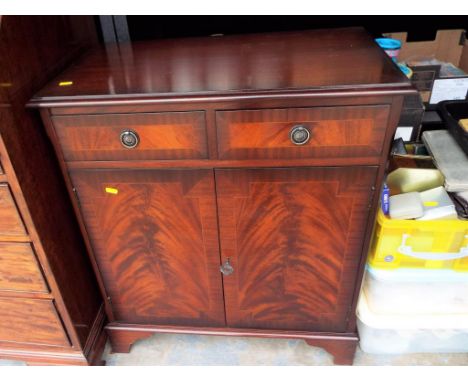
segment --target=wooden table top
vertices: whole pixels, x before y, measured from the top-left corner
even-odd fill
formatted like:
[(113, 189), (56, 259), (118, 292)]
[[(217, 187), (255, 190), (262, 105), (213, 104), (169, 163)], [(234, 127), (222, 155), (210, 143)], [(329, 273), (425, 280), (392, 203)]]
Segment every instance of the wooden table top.
[(381, 91), (407, 91), (412, 88), (410, 82), (363, 28), (344, 28), (323, 30), (177, 39), (167, 39), (127, 43), (123, 45), (107, 45), (91, 51), (51, 82), (34, 97), (31, 103), (37, 105), (46, 102), (130, 99), (141, 97), (222, 96), (232, 96), (238, 94), (267, 94), (272, 92), (287, 93), (302, 91), (322, 92), (327, 91), (349, 92), (358, 90)]

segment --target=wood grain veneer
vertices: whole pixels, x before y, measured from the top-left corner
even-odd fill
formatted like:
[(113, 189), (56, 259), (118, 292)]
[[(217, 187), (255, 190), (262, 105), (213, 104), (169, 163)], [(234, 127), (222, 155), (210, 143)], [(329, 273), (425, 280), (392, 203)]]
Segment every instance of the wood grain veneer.
[[(160, 332), (288, 338), (301, 338), (334, 354), (336, 363), (351, 364), (357, 342), (355, 307), (390, 143), (398, 121), (404, 95), (415, 93), (409, 81), (361, 28), (170, 40), (108, 46), (95, 50), (50, 82), (28, 104), (41, 109), (41, 116), (58, 157), (105, 300), (110, 322), (107, 329), (114, 352), (128, 352), (134, 342)], [(147, 145), (124, 151), (116, 145), (115, 137), (129, 124), (142, 131)], [(173, 120), (161, 129), (155, 115), (204, 115), (182, 128)], [(307, 127), (312, 135), (307, 143), (298, 147), (290, 141), (289, 132), (295, 124)], [(72, 81), (72, 86), (60, 87), (60, 81)]]
[[(203, 326), (224, 324), (224, 310), (219, 267), (219, 248), (216, 226), (216, 212), (213, 173), (207, 170), (153, 171), (74, 171), (71, 175), (78, 194), (87, 230), (94, 245), (95, 254), (113, 307), (116, 321), (135, 323), (172, 324)], [(106, 193), (108, 186), (118, 193)]]
[[(67, 101), (77, 104), (84, 100), (95, 102), (110, 100), (114, 103), (130, 98), (141, 98), (152, 99), (162, 97), (168, 99), (191, 95), (234, 97), (238, 95), (280, 93), (287, 94), (298, 90), (315, 89), (322, 93), (333, 90), (344, 91), (367, 90), (388, 92), (389, 88), (410, 87), (409, 80), (399, 72), (392, 62), (362, 28), (347, 28), (343, 29), (303, 31), (232, 36), (204, 37), (135, 42), (99, 48), (91, 52), (52, 81), (37, 94), (34, 101), (60, 103)], [(73, 81), (73, 86), (58, 86), (62, 81)]]
[(223, 277), (226, 305), (227, 326), (233, 327), (334, 332), (345, 332), (353, 290), (349, 285), (354, 285), (361, 252), (372, 189), (376, 176), (376, 167), (332, 168), (317, 168), (234, 170), (216, 170), (222, 258), (229, 258), (235, 270), (233, 274)]
[(0, 244), (0, 290), (10, 290), (40, 292), (47, 292), (49, 291), (30, 243), (6, 243), (4, 242)]
[(27, 233), (12, 196), (8, 184), (0, 184), (0, 216), (2, 217), (0, 220), (0, 237), (5, 236), (20, 236), (22, 237), (27, 236)]
[[(57, 136), (63, 149), (64, 157), (66, 161), (89, 160), (133, 160), (156, 159), (200, 159), (207, 158), (207, 150), (204, 112), (181, 112), (177, 113), (118, 114), (112, 115), (90, 115), (54, 117), (54, 124), (57, 129)], [(140, 141), (136, 149), (128, 149), (122, 146), (120, 139), (120, 133), (126, 129), (130, 129), (138, 135)]]
[(103, 328), (105, 321), (103, 304), (84, 244), (64, 184), (56, 158), (38, 117), (33, 111), (25, 108), (25, 104), (39, 88), (96, 42), (96, 34), (92, 17), (60, 16), (2, 16), (0, 31), (0, 155), (3, 173), (0, 177), (0, 271), (0, 357), (22, 361), (29, 364), (68, 365), (80, 365), (99, 364), (106, 338)]
[[(389, 105), (380, 106), (296, 108), (229, 111), (220, 111), (216, 113), (218, 132), (218, 151), (220, 159), (283, 159), (368, 157), (378, 163), (385, 134), (389, 111)], [(290, 132), (293, 127), (301, 125), (310, 131), (310, 138), (306, 145), (298, 146), (291, 142)]]
[(0, 298), (0, 310), (2, 313), (2, 320), (0, 320), (0, 337), (1, 341), (51, 345), (56, 346), (69, 346), (70, 344), (53, 303), (47, 300), (39, 300), (4, 298)]

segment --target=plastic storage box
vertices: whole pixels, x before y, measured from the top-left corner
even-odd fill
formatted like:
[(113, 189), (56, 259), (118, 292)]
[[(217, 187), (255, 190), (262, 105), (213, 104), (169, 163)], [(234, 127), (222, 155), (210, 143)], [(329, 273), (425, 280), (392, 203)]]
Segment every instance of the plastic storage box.
[(468, 352), (468, 314), (442, 315), (379, 315), (369, 310), (365, 296), (361, 293), (357, 313), (357, 323), (360, 340), (360, 347), (364, 352), (376, 354), (428, 353), (449, 353)]
[(455, 101), (446, 101), (439, 103), (438, 107), (439, 107), (441, 116), (445, 123), (448, 129), (454, 137), (460, 146), (465, 152), (468, 156), (468, 132), (463, 129), (459, 122), (459, 120), (468, 118), (468, 100), (459, 100)]
[(380, 270), (367, 265), (361, 293), (365, 294), (369, 310), (377, 314), (393, 314), (397, 315), (418, 314), (468, 314), (468, 272), (457, 272), (449, 270), (408, 269)]
[(412, 268), (423, 269), (450, 269), (461, 272), (468, 272), (468, 221), (460, 220), (442, 220), (428, 221), (406, 220), (393, 220), (388, 218), (379, 210), (368, 261), (370, 265), (376, 269)]

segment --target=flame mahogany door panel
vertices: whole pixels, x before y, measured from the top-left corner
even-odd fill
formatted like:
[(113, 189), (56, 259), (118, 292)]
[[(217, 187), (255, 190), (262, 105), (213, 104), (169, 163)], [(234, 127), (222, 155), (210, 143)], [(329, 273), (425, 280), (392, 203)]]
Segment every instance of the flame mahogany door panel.
[(368, 216), (368, 208), (378, 167), (319, 167), (313, 168), (270, 169), (240, 169), (216, 170), (216, 181), (219, 215), (221, 252), (223, 263), (228, 257), (234, 269), (233, 273), (223, 277), (227, 324), (232, 327), (249, 328), (341, 332), (345, 331), (353, 294)]
[(84, 220), (111, 303), (116, 320), (128, 323), (203, 326), (225, 326), (224, 307), (221, 276), (219, 269), (220, 264), (213, 170), (135, 170), (81, 170), (72, 172), (71, 176), (78, 195)]

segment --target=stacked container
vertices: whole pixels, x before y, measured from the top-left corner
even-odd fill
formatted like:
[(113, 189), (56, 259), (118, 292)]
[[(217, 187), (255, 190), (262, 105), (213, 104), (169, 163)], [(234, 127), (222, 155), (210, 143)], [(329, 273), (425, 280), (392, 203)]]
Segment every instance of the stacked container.
[(377, 220), (357, 312), (361, 347), (363, 351), (376, 354), (388, 354), (426, 352), (468, 352), (468, 221), (454, 220), (421, 221), (415, 220), (393, 220), (388, 218), (380, 211)]

